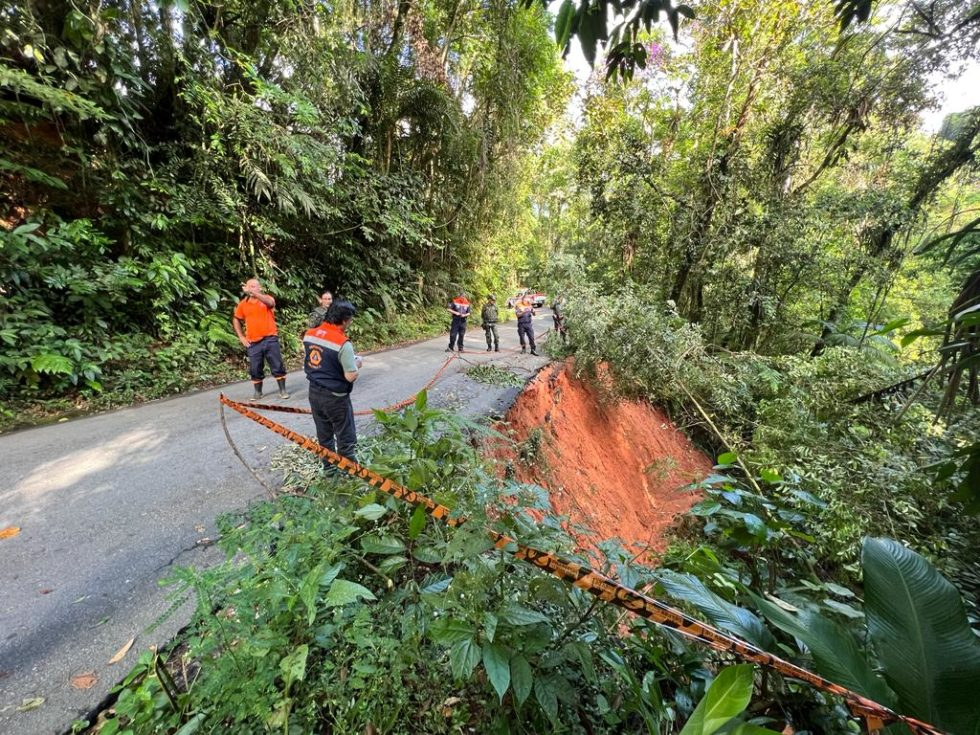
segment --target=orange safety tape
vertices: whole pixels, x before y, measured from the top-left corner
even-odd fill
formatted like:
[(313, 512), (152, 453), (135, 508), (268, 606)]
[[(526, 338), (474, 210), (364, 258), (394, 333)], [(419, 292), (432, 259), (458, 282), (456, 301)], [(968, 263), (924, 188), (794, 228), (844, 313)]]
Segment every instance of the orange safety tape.
[[(399, 410), (409, 405), (416, 400), (418, 394), (430, 388), (439, 378), (453, 360), (458, 357), (454, 354), (445, 360), (445, 361), (432, 378), (415, 394), (408, 398), (391, 405), (379, 409), (365, 409), (353, 412), (355, 416), (372, 415), (375, 410), (379, 410), (387, 413)], [(288, 413), (309, 415), (312, 413), (311, 409), (284, 405), (249, 402), (250, 408)]]
[[(605, 601), (702, 643), (716, 650), (733, 654), (742, 659), (771, 669), (843, 698), (854, 716), (864, 718), (871, 729), (880, 730), (883, 723), (902, 722), (919, 735), (947, 735), (932, 725), (895, 712), (880, 704), (742, 640), (721, 631), (657, 600), (625, 586), (585, 565), (543, 551), (520, 545), (514, 538), (489, 530), (495, 546)], [(222, 394), (219, 398), (220, 402), (322, 458), (351, 476), (362, 479), (375, 488), (415, 506), (423, 507), (426, 513), (452, 527), (461, 525), (466, 518), (452, 516), (450, 509), (377, 473), (323, 447), (315, 441), (252, 411), (245, 405), (227, 398)]]
[[(389, 406), (379, 409), (385, 413), (399, 410), (409, 405), (416, 400), (418, 394), (429, 389), (439, 378), (448, 367), (452, 361), (458, 356), (454, 354), (449, 356), (434, 375), (417, 393), (410, 397)], [(354, 411), (354, 416), (363, 415), (372, 415), (374, 411), (373, 409)]]

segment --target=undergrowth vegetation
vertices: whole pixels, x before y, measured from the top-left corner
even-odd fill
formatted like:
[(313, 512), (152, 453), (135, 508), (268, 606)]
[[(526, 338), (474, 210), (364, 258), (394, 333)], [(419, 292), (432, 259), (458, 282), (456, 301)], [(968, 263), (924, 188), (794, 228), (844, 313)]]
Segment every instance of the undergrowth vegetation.
[(820, 503), (810, 507), (812, 544), (809, 553), (829, 576), (858, 579), (858, 547), (863, 536), (886, 535), (913, 545), (959, 582), (976, 607), (980, 594), (980, 571), (976, 567), (980, 537), (973, 519), (964, 512), (973, 496), (961, 490), (966, 472), (940, 473), (936, 470), (980, 435), (980, 414), (968, 409), (938, 420), (935, 413), (942, 392), (934, 388), (910, 402), (908, 391), (886, 395), (877, 400), (853, 402), (862, 395), (909, 378), (909, 369), (893, 361), (869, 358), (863, 351), (841, 346), (829, 348), (816, 357), (795, 354), (772, 356), (718, 349), (705, 340), (699, 328), (665, 307), (650, 303), (630, 286), (615, 295), (600, 294), (571, 268), (567, 273), (569, 343), (565, 351), (574, 354), (577, 369), (591, 374), (601, 365), (612, 373), (618, 391), (642, 396), (664, 406), (712, 452), (735, 452), (750, 469), (779, 471)]
[[(284, 452), (277, 461), (286, 474), (286, 494), (222, 520), (220, 541), (228, 561), (207, 570), (179, 569), (170, 580), (177, 600), (193, 593), (198, 607), (181, 646), (169, 655), (146, 652), (117, 690), (118, 698), (94, 729), (100, 733), (230, 732), (609, 733), (632, 731), (709, 735), (725, 724), (728, 732), (775, 733), (789, 723), (800, 733), (858, 732), (858, 726), (838, 699), (771, 672), (760, 675), (722, 655), (596, 599), (495, 548), (485, 529), (494, 528), (528, 545), (592, 565), (626, 585), (665, 597), (759, 647), (793, 659), (903, 712), (947, 722), (952, 732), (973, 722), (966, 690), (977, 683), (979, 650), (955, 590), (922, 558), (887, 539), (864, 542), (865, 605), (851, 586), (834, 582), (822, 567), (816, 534), (826, 502), (803, 489), (799, 478), (768, 471), (739, 480), (735, 454), (722, 455), (715, 474), (700, 485), (706, 497), (691, 514), (707, 521), (702, 542), (670, 553), (658, 570), (642, 565), (613, 539), (601, 542), (591, 558), (579, 557), (541, 487), (515, 484), (492, 475), (479, 454), (479, 438), (490, 430), (427, 405), (424, 392), (413, 406), (396, 415), (376, 414), (383, 431), (364, 446), (366, 465), (452, 508), (466, 522), (452, 530), (410, 506), (351, 479), (324, 480), (317, 460), (298, 449)], [(889, 631), (881, 620), (886, 611), (907, 613), (902, 585), (908, 585), (921, 610)], [(929, 659), (926, 670), (907, 666), (900, 650)], [(970, 672), (955, 685), (941, 679), (949, 671)], [(949, 640), (937, 650), (928, 647), (937, 633)]]
[(17, 0), (0, 10), (0, 318), (0, 428), (46, 413), (123, 404), (241, 375), (241, 351), (229, 324), (241, 282), (256, 275), (277, 300), (280, 331), (291, 340), (325, 288), (358, 305), (357, 338), (362, 349), (430, 334), (434, 311), (458, 288), (509, 291), (530, 258), (532, 219), (524, 199), (529, 158), (569, 93), (543, 8), (509, 4), (424, 5), (235, 3), (45, 3)]

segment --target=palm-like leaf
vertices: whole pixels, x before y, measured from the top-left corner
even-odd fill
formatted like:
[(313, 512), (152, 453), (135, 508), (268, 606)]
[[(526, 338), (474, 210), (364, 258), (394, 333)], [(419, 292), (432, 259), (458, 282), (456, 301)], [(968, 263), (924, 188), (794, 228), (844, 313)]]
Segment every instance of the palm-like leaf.
[(753, 595), (756, 605), (771, 623), (793, 636), (806, 646), (813, 658), (817, 672), (831, 680), (884, 705), (894, 708), (895, 696), (882, 679), (877, 676), (852, 635), (832, 621), (812, 611), (802, 611), (797, 615), (792, 614), (766, 599)]
[(868, 627), (888, 682), (898, 696), (903, 711), (947, 730), (954, 735), (974, 735), (980, 731), (980, 642), (969, 626), (962, 601), (956, 589), (921, 556), (891, 539), (869, 538), (864, 541), (862, 555), (865, 580), (866, 612)]

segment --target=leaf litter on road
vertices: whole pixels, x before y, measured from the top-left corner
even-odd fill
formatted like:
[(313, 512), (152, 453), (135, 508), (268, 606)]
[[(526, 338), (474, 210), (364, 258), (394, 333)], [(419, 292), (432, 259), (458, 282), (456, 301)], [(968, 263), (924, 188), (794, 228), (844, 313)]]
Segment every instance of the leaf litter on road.
[(70, 680), (71, 686), (76, 689), (86, 690), (91, 688), (97, 682), (97, 678), (94, 672), (85, 672), (74, 676)]
[(27, 698), (23, 699), (22, 704), (15, 709), (19, 712), (27, 712), (38, 708), (45, 703), (45, 697), (34, 697), (32, 698)]
[(135, 642), (135, 637), (128, 640), (108, 661), (109, 665), (115, 664), (122, 660), (126, 655)]
[(21, 527), (10, 526), (0, 529), (0, 540), (14, 537), (20, 533)]

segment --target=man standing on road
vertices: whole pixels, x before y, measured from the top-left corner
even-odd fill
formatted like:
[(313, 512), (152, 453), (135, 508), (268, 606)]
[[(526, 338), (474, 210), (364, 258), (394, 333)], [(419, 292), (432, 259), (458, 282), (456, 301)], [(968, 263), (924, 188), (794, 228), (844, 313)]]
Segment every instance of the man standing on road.
[(463, 340), (466, 329), (466, 321), (471, 312), (471, 308), (470, 303), (467, 299), (465, 293), (461, 292), (448, 306), (448, 310), (452, 315), (449, 346), (445, 352), (452, 352), (454, 348), (454, 343), (458, 344), (458, 349), (461, 354), (464, 351), (463, 346)]
[(537, 356), (533, 325), (534, 310), (529, 299), (526, 295), (515, 307), (515, 311), (517, 318), (517, 329), (522, 353), (526, 352), (525, 336), (530, 347), (530, 354)]
[[(246, 348), (250, 363), (250, 375), (254, 389), (252, 400), (260, 400), (263, 394), (262, 387), (264, 379), (264, 363), (268, 360), (270, 371), (278, 384), (278, 396), (287, 400), (289, 396), (285, 388), (286, 372), (281, 353), (276, 322), (274, 313), (276, 302), (273, 297), (263, 292), (260, 281), (254, 277), (241, 286), (246, 296), (238, 304), (234, 312), (232, 323), (239, 340)], [(243, 321), (245, 325), (244, 333), (242, 326)]]
[[(497, 324), (499, 319), (499, 315), (495, 300), (495, 296), (491, 294), (487, 296), (487, 301), (482, 308), (481, 314), (482, 326), (484, 330), (487, 344), (487, 352), (491, 351), (492, 346), (499, 353), (499, 337), (497, 331)], [(491, 343), (492, 336), (493, 346)]]
[(316, 329), (324, 320), (328, 310), (333, 300), (331, 291), (324, 291), (320, 297), (320, 304), (309, 314), (307, 325), (309, 329)]
[[(356, 313), (355, 307), (347, 301), (339, 301), (332, 304), (323, 323), (307, 331), (304, 337), (304, 368), (309, 384), (309, 399), (319, 444), (324, 447), (356, 462), (355, 452), (357, 440), (354, 416), (350, 395), (354, 383), (358, 378), (362, 360), (355, 353), (352, 343), (345, 334)], [(323, 460), (324, 469), (331, 471), (332, 464)]]

